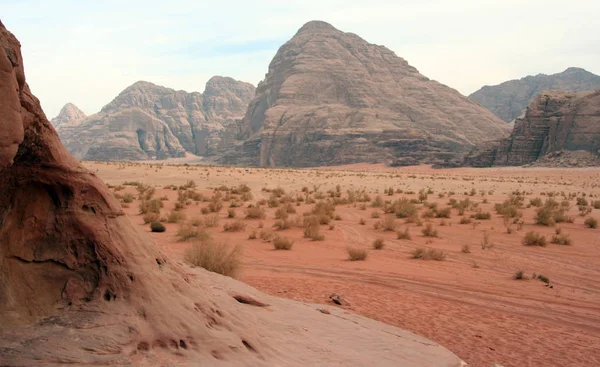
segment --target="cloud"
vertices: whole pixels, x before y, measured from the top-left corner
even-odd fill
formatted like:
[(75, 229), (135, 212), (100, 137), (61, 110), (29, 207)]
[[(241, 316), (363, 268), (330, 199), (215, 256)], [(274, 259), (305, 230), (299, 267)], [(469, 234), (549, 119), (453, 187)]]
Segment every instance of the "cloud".
[(86, 2), (73, 0), (28, 0), (12, 1), (0, 0), (3, 23), (22, 41), (28, 82), (49, 116), (55, 116), (65, 102), (73, 102), (89, 114), (96, 112), (129, 85), (138, 80), (147, 80), (173, 88), (201, 92), (207, 80), (214, 75), (225, 75), (257, 84), (268, 70), (268, 64), (280, 45), (295, 34), (305, 22), (316, 19), (328, 21), (340, 30), (356, 33), (370, 42), (387, 46), (427, 76), (468, 94), (486, 84), (493, 84), (531, 74), (560, 72), (570, 66), (578, 66), (600, 74), (600, 24), (596, 18), (600, 11), (600, 1), (571, 0), (567, 7), (563, 1), (547, 0), (491, 0), (485, 1), (463, 0), (448, 1), (444, 0), (326, 0), (280, 1), (276, 0), (224, 1), (185, 0), (173, 2), (146, 0)]

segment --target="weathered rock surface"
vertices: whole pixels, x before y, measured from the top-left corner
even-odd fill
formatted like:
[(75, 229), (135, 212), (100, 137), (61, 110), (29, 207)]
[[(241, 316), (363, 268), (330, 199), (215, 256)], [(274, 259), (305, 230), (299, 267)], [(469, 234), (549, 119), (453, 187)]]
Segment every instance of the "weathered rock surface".
[(324, 22), (312, 21), (303, 26), (296, 35), (280, 48), (270, 64), (265, 80), (261, 82), (242, 122), (242, 141), (221, 156), (220, 162), (231, 164), (249, 164), (275, 166), (311, 166), (343, 164), (361, 162), (383, 162), (400, 165), (442, 161), (460, 152), (465, 152), (477, 143), (495, 136), (506, 136), (509, 129), (496, 116), (451, 88), (426, 78), (404, 60), (385, 47), (370, 44), (355, 34), (345, 33)]
[[(19, 42), (0, 22), (0, 228), (0, 365), (13, 366), (115, 365), (126, 366), (208, 365), (215, 366), (317, 366), (325, 365), (362, 366), (375, 363), (381, 366), (458, 366), (463, 364), (454, 354), (433, 342), (408, 332), (336, 309), (326, 314), (317, 311), (317, 307), (267, 296), (235, 280), (188, 267), (163, 257), (144, 232), (130, 222), (111, 193), (96, 176), (86, 170), (67, 151), (26, 84)], [(240, 303), (237, 299), (254, 299), (256, 305)]]
[(78, 108), (78, 107), (71, 103), (67, 103), (60, 111), (56, 117), (51, 120), (52, 125), (56, 128), (61, 125), (65, 123), (70, 123), (78, 121), (83, 119), (86, 117), (85, 113)]
[(207, 82), (205, 93), (178, 91), (142, 81), (138, 82), (127, 88), (97, 114), (68, 123), (62, 123), (56, 127), (62, 141), (72, 154), (79, 159), (104, 161), (123, 160), (143, 160), (182, 157), (188, 152), (202, 156), (210, 156), (218, 147), (222, 139), (221, 135), (230, 124), (235, 126), (235, 120), (243, 117), (248, 101), (254, 96), (254, 87), (250, 84), (237, 81), (231, 78), (215, 76)]
[(512, 80), (493, 86), (485, 86), (480, 89), (469, 96), (469, 99), (474, 101), (487, 108), (503, 120), (508, 122), (513, 120), (522, 115), (529, 104), (535, 98), (543, 91), (552, 90), (560, 90), (574, 92), (600, 89), (600, 77), (583, 69), (571, 67), (567, 69), (563, 72), (551, 75), (541, 74), (534, 76), (529, 76), (516, 80)]
[[(541, 94), (533, 101), (527, 109), (525, 116), (516, 120), (512, 134), (509, 138), (484, 143), (477, 147), (465, 157), (464, 164), (468, 166), (482, 167), (497, 166), (514, 166), (530, 164), (547, 155), (552, 154), (549, 158), (560, 158), (562, 151), (587, 151), (594, 155), (598, 154), (600, 149), (600, 90), (574, 93), (561, 91), (548, 91)], [(592, 164), (595, 160), (586, 158), (586, 162)], [(580, 163), (576, 162), (568, 166), (578, 166)]]

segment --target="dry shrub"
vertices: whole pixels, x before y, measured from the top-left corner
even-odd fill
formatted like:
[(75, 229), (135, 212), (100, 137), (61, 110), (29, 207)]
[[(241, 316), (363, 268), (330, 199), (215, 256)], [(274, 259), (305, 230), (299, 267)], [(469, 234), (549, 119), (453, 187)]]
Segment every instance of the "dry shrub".
[(134, 199), (134, 196), (132, 194), (128, 193), (126, 193), (120, 198), (122, 199), (124, 203), (132, 203)]
[(285, 237), (280, 237), (278, 236), (273, 239), (273, 245), (276, 250), (291, 250), (292, 247), (294, 243), (294, 241), (290, 239)]
[(600, 200), (597, 200), (593, 202), (592, 205), (594, 209), (600, 209)]
[(384, 240), (380, 238), (374, 240), (372, 245), (375, 250), (379, 250), (384, 248), (385, 244)]
[(546, 246), (546, 237), (536, 232), (530, 231), (531, 232), (527, 232), (523, 240), (523, 244), (527, 246)]
[(204, 219), (204, 225), (207, 227), (215, 227), (218, 225), (219, 219), (218, 215), (215, 213), (207, 215), (206, 215)]
[(320, 232), (320, 222), (318, 217), (314, 215), (304, 217), (304, 237), (312, 239), (314, 241), (320, 241), (324, 240), (324, 236)]
[(254, 230), (253, 231), (252, 230), (248, 236), (248, 239), (252, 240), (257, 238), (257, 232), (258, 231)]
[(185, 214), (181, 212), (177, 211), (172, 211), (168, 214), (167, 218), (167, 222), (172, 223), (176, 223), (181, 221), (185, 219)]
[(208, 210), (213, 213), (218, 213), (223, 207), (223, 203), (219, 200), (213, 200), (208, 206)]
[(143, 215), (143, 218), (144, 224), (149, 224), (147, 223), (155, 222), (159, 221), (160, 217), (160, 214), (156, 213), (147, 213)]
[(236, 214), (235, 209), (231, 208), (229, 208), (228, 211), (228, 218), (235, 218), (236, 216)]
[(589, 228), (597, 228), (598, 226), (598, 221), (596, 218), (590, 217), (584, 221), (584, 225)]
[(422, 233), (424, 237), (438, 237), (438, 232), (433, 226), (431, 223), (427, 223), (427, 225), (422, 229)]
[(181, 225), (176, 234), (178, 241), (187, 241), (191, 239), (206, 240), (210, 239), (210, 234), (204, 230), (200, 229), (189, 224)]
[(360, 218), (359, 223), (360, 225), (364, 225), (366, 224), (366, 220), (364, 218)]
[(226, 232), (237, 232), (242, 231), (245, 229), (246, 225), (243, 221), (238, 219), (224, 224), (223, 229)]
[(559, 233), (558, 233), (552, 237), (551, 242), (551, 243), (555, 244), (564, 245), (572, 245), (572, 241), (569, 236), (570, 235)]
[(445, 260), (446, 256), (447, 256), (445, 252), (439, 249), (429, 248), (428, 249), (422, 248), (417, 248), (412, 252), (412, 257), (415, 259), (430, 260), (441, 261)]
[(256, 206), (252, 206), (247, 208), (246, 207), (245, 213), (246, 211), (246, 218), (251, 219), (264, 219), (266, 216), (265, 211), (263, 208)]
[(348, 259), (351, 261), (363, 261), (367, 259), (368, 253), (366, 249), (359, 248), (347, 247)]
[(239, 245), (232, 248), (224, 244), (211, 241), (197, 242), (185, 251), (185, 260), (194, 266), (201, 267), (209, 271), (221, 274), (226, 276), (235, 277), (241, 265), (242, 248)]
[(409, 228), (407, 226), (404, 231), (397, 231), (397, 239), (411, 240), (412, 237), (411, 236), (409, 232)]
[(292, 222), (288, 219), (287, 218), (285, 219), (276, 221), (273, 226), (277, 228), (279, 230), (285, 230), (290, 228), (292, 224)]
[(268, 230), (261, 230), (259, 234), (260, 239), (261, 239), (268, 242), (272, 240), (274, 236), (274, 234), (272, 231)]
[(404, 197), (395, 201), (393, 205), (395, 214), (399, 218), (407, 218), (416, 216), (418, 211), (416, 206), (410, 202), (410, 200)]
[(491, 213), (487, 212), (483, 212), (482, 211), (478, 212), (474, 215), (475, 219), (482, 220), (490, 220), (491, 218)]
[(460, 221), (459, 223), (462, 224), (470, 224), (472, 223), (472, 219), (469, 217), (463, 216)]
[(380, 227), (385, 231), (395, 231), (398, 225), (398, 224), (396, 220), (393, 216), (390, 215), (386, 215), (380, 222)]
[(288, 212), (285, 207), (281, 207), (277, 209), (274, 214), (275, 215), (275, 219), (287, 219), (289, 216)]
[(190, 224), (193, 226), (198, 227), (202, 226), (202, 220), (201, 218), (196, 216), (190, 220)]

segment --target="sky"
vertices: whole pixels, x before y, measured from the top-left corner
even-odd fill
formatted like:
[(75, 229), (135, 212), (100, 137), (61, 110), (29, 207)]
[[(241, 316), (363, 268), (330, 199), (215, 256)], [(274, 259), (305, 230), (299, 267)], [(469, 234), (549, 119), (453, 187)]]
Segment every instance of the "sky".
[(302, 25), (311, 20), (324, 20), (342, 31), (355, 33), (372, 43), (386, 46), (430, 78), (450, 86), (467, 95), (484, 86), (539, 73), (554, 74), (572, 66), (579, 67), (600, 75), (600, 1), (510, 0), (300, 0), (220, 0), (119, 1), (55, 0), (0, 0), (0, 20), (21, 42), (27, 80), (34, 94), (39, 98), (48, 117), (53, 118), (66, 102), (72, 102), (88, 114), (96, 113), (128, 86), (141, 79), (179, 90), (203, 92), (206, 81), (213, 75), (228, 76), (257, 85), (268, 70), (269, 63), (279, 47), (295, 34)]

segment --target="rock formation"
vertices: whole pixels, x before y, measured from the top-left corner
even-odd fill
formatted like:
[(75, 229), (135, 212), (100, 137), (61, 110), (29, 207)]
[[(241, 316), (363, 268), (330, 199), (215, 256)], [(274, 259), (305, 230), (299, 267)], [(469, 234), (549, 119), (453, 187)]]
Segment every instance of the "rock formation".
[(400, 165), (442, 161), (491, 137), (508, 135), (509, 128), (487, 110), (469, 100), (453, 89), (427, 78), (387, 48), (371, 44), (354, 34), (341, 32), (326, 22), (312, 21), (303, 26), (291, 39), (280, 48), (270, 64), (265, 80), (261, 82), (242, 122), (242, 142), (221, 156), (222, 163), (297, 167), (365, 162), (383, 162)]
[[(19, 43), (0, 23), (0, 203), (0, 365), (14, 366), (105, 365), (164, 366), (169, 365), (253, 366), (366, 365), (374, 363), (381, 366), (459, 366), (463, 363), (453, 354), (437, 344), (402, 330), (334, 309), (328, 314), (319, 313), (314, 306), (270, 297), (234, 280), (201, 270), (195, 270), (164, 257), (147, 236), (126, 217), (114, 197), (98, 178), (86, 170), (67, 152), (26, 83)], [(250, 305), (237, 300), (250, 298), (261, 301), (261, 306)]]
[[(546, 155), (552, 154), (551, 158), (558, 158), (559, 163), (569, 155), (563, 155), (562, 151), (587, 151), (593, 154), (600, 154), (600, 90), (574, 93), (561, 91), (548, 91), (541, 94), (528, 106), (525, 116), (516, 120), (512, 134), (509, 138), (483, 143), (467, 155), (464, 165), (479, 167), (500, 166), (513, 166), (529, 164)], [(574, 162), (568, 165), (578, 166), (578, 162)]]
[(78, 107), (71, 103), (67, 103), (60, 111), (56, 117), (51, 120), (52, 125), (56, 128), (63, 124), (72, 123), (76, 122), (85, 118), (86, 117), (85, 113), (78, 108)]
[(79, 159), (104, 161), (161, 159), (184, 156), (186, 152), (204, 156), (212, 155), (222, 140), (221, 134), (231, 125), (235, 126), (235, 120), (242, 117), (249, 100), (254, 96), (254, 88), (251, 84), (236, 81), (231, 78), (215, 76), (207, 82), (205, 93), (177, 91), (142, 81), (138, 82), (127, 88), (97, 114), (69, 123), (57, 125), (57, 129), (62, 141), (72, 154)]
[(525, 109), (533, 99), (537, 97), (542, 91), (551, 90), (560, 90), (574, 92), (600, 89), (600, 77), (583, 69), (571, 67), (567, 69), (563, 72), (551, 75), (539, 74), (535, 76), (530, 76), (517, 80), (511, 80), (495, 86), (485, 86), (480, 89), (469, 96), (469, 99), (478, 103), (487, 108), (503, 120), (509, 122), (522, 115)]

